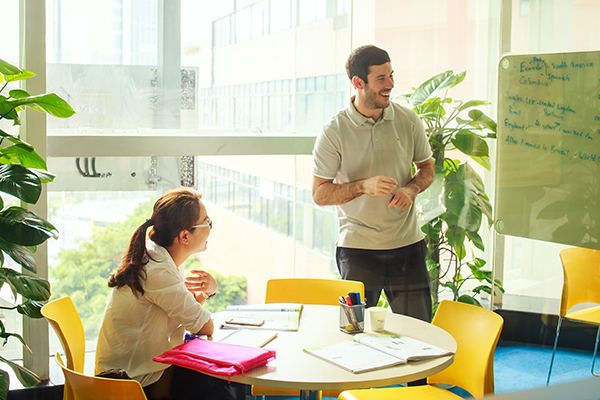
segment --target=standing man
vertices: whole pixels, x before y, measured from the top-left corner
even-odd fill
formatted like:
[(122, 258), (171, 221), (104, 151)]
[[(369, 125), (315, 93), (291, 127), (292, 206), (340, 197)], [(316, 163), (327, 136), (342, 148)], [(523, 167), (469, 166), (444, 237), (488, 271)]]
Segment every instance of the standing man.
[[(428, 272), (426, 266), (426, 245), (417, 222), (414, 204), (416, 196), (432, 183), (435, 173), (431, 150), (421, 121), (413, 111), (390, 101), (389, 97), (394, 86), (393, 71), (388, 53), (377, 47), (369, 45), (357, 48), (350, 55), (346, 63), (346, 71), (356, 91), (347, 107), (325, 124), (317, 138), (313, 154), (313, 199), (317, 205), (337, 205), (339, 221), (339, 232), (336, 255), (338, 268), (343, 279), (362, 281), (365, 285), (365, 295), (368, 307), (376, 305), (383, 288), (393, 312), (431, 321), (431, 301)], [(412, 173), (413, 162), (417, 173)]]

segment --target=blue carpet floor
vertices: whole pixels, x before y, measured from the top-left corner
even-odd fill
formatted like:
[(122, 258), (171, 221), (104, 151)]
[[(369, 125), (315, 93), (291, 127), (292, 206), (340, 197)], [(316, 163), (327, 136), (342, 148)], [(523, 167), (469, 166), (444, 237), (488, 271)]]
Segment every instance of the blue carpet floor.
[[(533, 345), (527, 345), (511, 342), (500, 342), (496, 349), (494, 364), (495, 382), (495, 389), (498, 394), (535, 388), (545, 386), (553, 348)], [(550, 384), (551, 385), (592, 378), (591, 369), (593, 349), (588, 351), (557, 348)], [(600, 362), (597, 355), (596, 371), (600, 370)]]
[[(541, 387), (545, 386), (553, 348), (512, 342), (499, 342), (495, 354), (494, 362), (495, 390), (496, 394), (508, 393)], [(556, 353), (550, 385), (588, 379), (592, 376), (590, 371), (593, 351), (569, 350), (559, 348)], [(269, 400), (295, 400), (299, 397), (270, 397)], [(452, 391), (463, 397), (470, 397), (466, 392), (456, 389)], [(600, 371), (600, 354), (596, 361), (596, 372)]]

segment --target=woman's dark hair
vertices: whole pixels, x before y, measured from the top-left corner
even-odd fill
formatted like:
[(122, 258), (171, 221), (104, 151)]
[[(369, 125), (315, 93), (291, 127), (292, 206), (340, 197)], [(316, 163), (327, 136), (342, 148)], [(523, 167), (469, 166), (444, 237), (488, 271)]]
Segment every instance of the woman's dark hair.
[(146, 235), (148, 228), (152, 227), (149, 232), (149, 238), (157, 244), (163, 247), (169, 247), (182, 230), (190, 230), (200, 216), (200, 204), (201, 194), (189, 188), (179, 188), (166, 193), (159, 198), (154, 205), (152, 217), (137, 228), (130, 240), (116, 273), (109, 277), (108, 286), (118, 288), (128, 285), (136, 297), (138, 293), (145, 294), (141, 282), (146, 279), (145, 266), (151, 258), (146, 249)]
[(350, 80), (355, 76), (357, 76), (362, 79), (365, 83), (368, 83), (368, 75), (370, 66), (375, 65), (381, 65), (391, 61), (388, 53), (384, 50), (373, 45), (367, 45), (356, 48), (349, 56), (345, 66), (347, 74)]

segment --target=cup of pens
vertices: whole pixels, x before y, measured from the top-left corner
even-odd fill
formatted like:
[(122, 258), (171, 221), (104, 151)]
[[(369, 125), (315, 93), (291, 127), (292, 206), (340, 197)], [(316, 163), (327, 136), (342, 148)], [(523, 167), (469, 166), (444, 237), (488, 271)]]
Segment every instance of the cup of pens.
[(339, 329), (342, 331), (348, 333), (359, 333), (364, 331), (364, 326), (365, 304), (364, 302), (357, 301), (357, 304), (353, 305), (352, 303), (348, 304), (348, 300), (340, 295)]

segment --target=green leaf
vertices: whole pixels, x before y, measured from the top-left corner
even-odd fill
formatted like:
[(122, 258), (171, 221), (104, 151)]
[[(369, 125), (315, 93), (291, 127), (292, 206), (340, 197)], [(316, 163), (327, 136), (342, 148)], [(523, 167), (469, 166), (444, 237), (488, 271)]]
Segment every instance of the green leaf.
[(491, 162), (489, 156), (480, 156), (482, 157), (476, 156), (472, 156), (471, 158), (480, 165), (489, 171), (490, 169), (491, 171)]
[(452, 71), (450, 70), (433, 77), (426, 81), (417, 88), (415, 90), (410, 97), (409, 105), (418, 106), (423, 104), (428, 100), (434, 97), (439, 93), (449, 89), (457, 83), (457, 75)]
[(475, 257), (473, 261), (473, 262), (477, 268), (483, 268), (487, 264), (486, 260), (476, 257)]
[(32, 173), (36, 174), (42, 183), (45, 183), (52, 182), (56, 176), (56, 175), (44, 169), (33, 168), (29, 168), (29, 169)]
[(466, 233), (468, 238), (479, 250), (483, 251), (485, 250), (485, 246), (484, 245), (483, 240), (479, 234), (475, 231), (466, 230)]
[(488, 220), (488, 226), (491, 227), (493, 223), (492, 206), (488, 198), (484, 193), (478, 192), (474, 197), (474, 199), (479, 205), (483, 214), (484, 215), (485, 215)]
[(2, 370), (0, 370), (0, 400), (6, 400), (8, 396), (8, 392), (10, 384), (10, 379), (9, 375), (6, 371)]
[(0, 59), (0, 73), (3, 75), (13, 75), (18, 74), (22, 72), (19, 68), (7, 62), (2, 59)]
[(462, 129), (457, 132), (451, 140), (452, 144), (459, 150), (465, 154), (470, 156), (483, 157), (483, 156), (488, 157), (489, 155), (489, 148), (486, 142), (481, 137), (470, 130), (466, 129)]
[(41, 313), (41, 308), (45, 305), (42, 303), (31, 300), (27, 300), (26, 302), (18, 306), (17, 305), (17, 310), (20, 314), (28, 316), (30, 318), (39, 319), (44, 317)]
[[(487, 280), (488, 272), (489, 271), (484, 271), (480, 269), (475, 265), (471, 263), (467, 263), (474, 277), (479, 281)], [(490, 277), (491, 276), (491, 272), (489, 272)], [(491, 282), (491, 279), (488, 280)]]
[(0, 131), (0, 139), (6, 139), (10, 141), (15, 144), (19, 144), (23, 146), (25, 146), (31, 149), (31, 150), (35, 149), (31, 145), (17, 137), (14, 136), (8, 133), (1, 130)]
[(464, 230), (456, 226), (449, 228), (446, 232), (446, 236), (448, 243), (456, 252), (458, 257), (462, 260), (466, 254), (466, 252), (464, 249), (464, 245), (466, 234)]
[(16, 262), (24, 268), (34, 273), (38, 272), (37, 271), (37, 266), (32, 253), (30, 249), (24, 246), (17, 245), (13, 243), (10, 243), (0, 238), (0, 249), (7, 254)]
[(460, 104), (457, 108), (458, 111), (463, 111), (469, 108), (485, 105), (487, 105), (491, 104), (490, 102), (479, 100), (471, 100)]
[(421, 119), (425, 118), (429, 118), (430, 116), (434, 118), (440, 118), (446, 115), (446, 111), (443, 106), (443, 103), (440, 98), (434, 98), (427, 101), (424, 105), (422, 112), (423, 113), (419, 115)]
[(17, 98), (24, 98), (29, 97), (29, 93), (26, 92), (26, 91), (19, 89), (14, 89), (9, 92), (9, 96), (16, 99)]
[(466, 77), (466, 71), (459, 72), (461, 73), (456, 74), (456, 81), (452, 87), (453, 87), (461, 83)]
[(454, 288), (454, 284), (450, 281), (445, 281), (447, 282), (440, 282), (439, 286), (444, 287), (449, 289), (453, 289)]
[(21, 124), (19, 116), (17, 112), (18, 108), (10, 102), (12, 100), (7, 100), (4, 96), (0, 96), (0, 119), (8, 119), (14, 121), (13, 125), (19, 125)]
[(14, 372), (16, 376), (24, 387), (31, 387), (36, 385), (40, 383), (41, 379), (33, 372), (19, 365), (0, 356), (0, 360), (8, 365)]
[(47, 221), (39, 217), (33, 213), (20, 207), (13, 206), (0, 212), (0, 237), (9, 242), (25, 246), (36, 246), (44, 242), (51, 237), (58, 238), (58, 232), (54, 226)]
[(25, 167), (32, 168), (47, 169), (46, 163), (33, 149), (29, 147), (24, 143), (20, 143), (0, 150), (0, 154), (4, 156), (16, 158), (16, 160), (12, 163), (19, 163)]
[(408, 102), (412, 94), (413, 93), (402, 93), (404, 94), (399, 94), (392, 97), (392, 98), (394, 101), (399, 100), (404, 100)]
[(16, 106), (27, 106), (37, 110), (38, 111), (46, 112), (51, 115), (60, 118), (68, 118), (75, 114), (75, 112), (67, 102), (54, 93), (46, 94), (11, 100), (6, 101)]
[(465, 294), (466, 295), (462, 295), (456, 300), (459, 302), (461, 302), (482, 307), (479, 301), (477, 300), (473, 297)]
[(497, 132), (497, 124), (489, 117), (480, 110), (476, 109), (469, 111), (468, 115), (472, 120), (471, 126), (479, 127), (483, 129), (487, 129), (495, 133)]
[(19, 164), (11, 164), (7, 165), (0, 165), (0, 191), (7, 193), (18, 198), (23, 201), (34, 205), (38, 200), (41, 193), (41, 183), (38, 177), (26, 168)]
[(472, 290), (472, 291), (477, 294), (480, 294), (482, 291), (491, 295), (491, 287), (490, 287), (486, 285), (480, 285), (476, 287)]
[(436, 262), (432, 260), (428, 259), (427, 261), (426, 259), (426, 264), (428, 272), (429, 271), (431, 271), (435, 269), (439, 268), (439, 263)]
[(7, 82), (9, 82), (21, 80), (25, 80), (33, 77), (37, 75), (37, 74), (27, 70), (18, 70), (18, 72), (13, 74), (4, 74), (4, 78), (5, 78)]
[(3, 332), (1, 333), (0, 334), (0, 338), (4, 338), (4, 344), (5, 346), (7, 342), (10, 337), (13, 337), (20, 341), (27, 351), (31, 353), (32, 352), (28, 345), (25, 342), (25, 341), (22, 336), (16, 333), (13, 333)]
[(8, 282), (13, 285), (18, 293), (27, 298), (36, 301), (45, 301), (49, 299), (51, 294), (50, 291), (50, 283), (45, 279), (24, 274), (19, 273), (9, 268), (2, 268), (0, 271), (0, 279)]
[[(22, 152), (16, 155), (18, 160), (19, 160), (20, 164), (30, 169), (31, 170), (35, 169), (40, 170), (47, 170), (47, 166), (45, 160), (37, 154), (34, 150), (33, 152)], [(30, 171), (35, 173), (39, 178), (39, 175), (33, 171)]]

